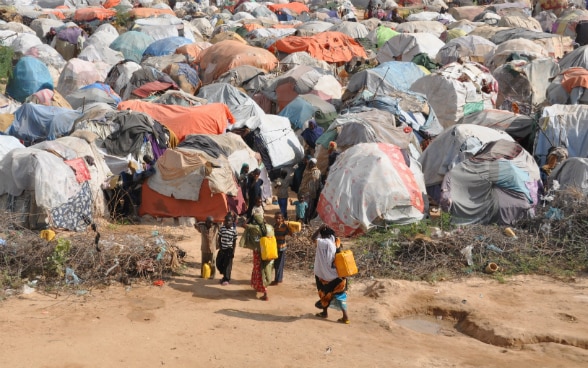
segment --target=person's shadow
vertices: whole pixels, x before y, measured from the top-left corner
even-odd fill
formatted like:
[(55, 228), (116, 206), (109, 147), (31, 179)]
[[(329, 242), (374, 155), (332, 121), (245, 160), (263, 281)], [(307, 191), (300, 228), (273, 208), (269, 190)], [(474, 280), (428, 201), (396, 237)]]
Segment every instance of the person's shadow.
[[(256, 294), (254, 290), (250, 289), (243, 289), (235, 290), (230, 287), (224, 287), (219, 284), (220, 280), (219, 278), (214, 279), (190, 278), (175, 278), (167, 282), (168, 286), (181, 292), (193, 293), (193, 297), (214, 300), (231, 299), (245, 301), (256, 299)], [(249, 285), (249, 280), (236, 280), (231, 281), (231, 285)]]
[(293, 316), (279, 315), (263, 313), (246, 311), (233, 309), (220, 309), (214, 313), (220, 314), (231, 317), (239, 318), (248, 319), (256, 321), (275, 322), (293, 322), (302, 319), (309, 318), (313, 315), (309, 314), (306, 314), (298, 316)]

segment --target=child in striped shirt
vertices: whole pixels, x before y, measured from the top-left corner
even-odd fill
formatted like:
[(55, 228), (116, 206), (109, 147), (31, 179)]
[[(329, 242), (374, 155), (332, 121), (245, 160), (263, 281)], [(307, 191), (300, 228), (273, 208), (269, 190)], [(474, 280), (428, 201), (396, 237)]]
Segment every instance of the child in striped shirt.
[(218, 247), (219, 249), (216, 260), (217, 269), (223, 276), (219, 283), (224, 286), (229, 285), (231, 278), (232, 265), (236, 246), (237, 232), (234, 226), (233, 227), (234, 222), (232, 214), (229, 212), (226, 216), (223, 224), (218, 233)]

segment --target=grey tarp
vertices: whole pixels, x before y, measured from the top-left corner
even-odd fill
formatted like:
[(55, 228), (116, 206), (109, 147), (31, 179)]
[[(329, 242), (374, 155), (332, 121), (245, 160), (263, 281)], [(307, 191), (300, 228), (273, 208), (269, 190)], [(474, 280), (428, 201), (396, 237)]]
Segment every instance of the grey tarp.
[(539, 127), (541, 131), (537, 133), (534, 148), (534, 154), (538, 159), (539, 166), (546, 164), (546, 158), (551, 147), (565, 147), (568, 151), (569, 157), (588, 157), (588, 126), (585, 121), (588, 121), (588, 106), (584, 105), (553, 105), (543, 109), (543, 114), (539, 123)]
[(559, 164), (552, 172), (548, 179), (551, 183), (556, 179), (560, 184), (562, 189), (577, 189), (583, 192), (585, 195), (588, 194), (588, 158), (571, 157)]
[(489, 143), (474, 156), (456, 166), (446, 175), (442, 185), (441, 207), (452, 215), (452, 222), (459, 224), (471, 224), (476, 223), (485, 224), (494, 223), (511, 225), (525, 216), (534, 214), (534, 208), (538, 201), (538, 195), (541, 183), (539, 173), (539, 169), (532, 156), (516, 143), (502, 140)]

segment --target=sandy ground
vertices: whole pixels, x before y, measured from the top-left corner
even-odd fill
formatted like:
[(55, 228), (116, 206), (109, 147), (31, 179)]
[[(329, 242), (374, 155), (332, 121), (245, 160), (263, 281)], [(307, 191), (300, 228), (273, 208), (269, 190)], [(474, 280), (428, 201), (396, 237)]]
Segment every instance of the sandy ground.
[(144, 284), (127, 287), (119, 284), (102, 289), (94, 289), (85, 295), (47, 295), (37, 292), (10, 298), (0, 303), (0, 367), (190, 367), (324, 367), (328, 366), (355, 367), (588, 367), (588, 279), (565, 283), (537, 277), (519, 276), (501, 284), (496, 281), (471, 278), (460, 281), (433, 284), (392, 280), (352, 280), (349, 293), (350, 325), (338, 324), (339, 312), (332, 310), (328, 320), (317, 319), (314, 304), (317, 298), (311, 274), (287, 272), (283, 285), (270, 287), (269, 301), (261, 301), (249, 285), (252, 258), (249, 251), (239, 248), (236, 255), (232, 285), (222, 287), (217, 280), (199, 279), (200, 254), (198, 233), (190, 228), (175, 228), (191, 238), (178, 245), (189, 252), (187, 266), (181, 274), (175, 275), (161, 287)]

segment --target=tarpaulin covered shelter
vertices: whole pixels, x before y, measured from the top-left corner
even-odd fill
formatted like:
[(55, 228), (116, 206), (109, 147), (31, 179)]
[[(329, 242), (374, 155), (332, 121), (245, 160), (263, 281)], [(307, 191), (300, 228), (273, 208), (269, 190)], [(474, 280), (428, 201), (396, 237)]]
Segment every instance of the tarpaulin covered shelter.
[(559, 62), (560, 69), (563, 71), (569, 68), (573, 67), (577, 67), (588, 68), (588, 45), (584, 46), (581, 46), (563, 56)]
[(81, 116), (80, 112), (73, 110), (64, 108), (26, 103), (21, 106), (15, 113), (13, 122), (7, 131), (7, 134), (14, 136), (22, 140), (27, 146), (44, 140), (53, 140), (62, 136), (69, 135), (73, 127), (74, 121)]
[(154, 56), (160, 56), (169, 55), (175, 53), (176, 49), (180, 47), (186, 45), (191, 44), (194, 42), (188, 38), (182, 37), (170, 37), (162, 39), (153, 42), (143, 51), (143, 57)]
[(564, 71), (554, 79), (547, 89), (547, 100), (552, 104), (588, 104), (588, 94), (585, 94), (585, 91), (588, 86), (588, 70), (581, 67), (571, 67)]
[(506, 132), (509, 135), (518, 143), (529, 152), (533, 152), (533, 146), (536, 127), (536, 123), (532, 117), (526, 115), (518, 114), (504, 110), (491, 109), (489, 110), (484, 110), (462, 117), (457, 124), (470, 124), (482, 126)]
[(304, 94), (298, 96), (282, 109), (279, 114), (281, 116), (287, 117), (291, 123), (294, 129), (302, 129), (303, 124), (313, 117), (319, 126), (326, 127), (338, 116), (335, 106), (323, 100), (317, 96), (312, 94)]
[(356, 145), (341, 153), (330, 169), (325, 186), (320, 195), (317, 210), (321, 219), (339, 234), (349, 236), (366, 232), (371, 228), (391, 223), (411, 223), (423, 219), (427, 208), (424, 197), (424, 183), (418, 163), (403, 153), (400, 148), (391, 144), (379, 143), (366, 143)]
[(80, 88), (91, 84), (98, 81), (103, 81), (106, 76), (106, 71), (99, 70), (96, 66), (98, 64), (76, 58), (73, 58), (68, 61), (61, 73), (56, 90), (66, 98), (70, 93), (77, 91)]
[(555, 180), (557, 180), (561, 186), (562, 190), (570, 189), (575, 190), (580, 190), (584, 195), (588, 194), (588, 158), (574, 157), (570, 157), (562, 162), (553, 170), (548, 179), (551, 184)]
[(478, 111), (495, 108), (497, 84), (489, 70), (479, 64), (471, 62), (467, 62), (463, 64), (452, 63), (429, 75), (422, 77), (411, 86), (412, 90), (426, 95), (440, 122), (446, 128), (451, 126), (463, 116)]
[(6, 91), (7, 95), (22, 103), (30, 95), (42, 89), (53, 89), (53, 80), (46, 65), (41, 61), (33, 57), (27, 56), (23, 56), (16, 64), (13, 70), (12, 77), (10, 78), (6, 87)]
[(534, 209), (538, 203), (541, 184), (539, 169), (533, 157), (518, 144), (504, 139), (487, 144), (472, 157), (460, 163), (451, 169), (445, 176), (442, 186), (441, 208), (452, 215), (452, 222), (459, 224), (488, 224), (493, 223), (511, 225), (524, 217), (534, 215)]
[(463, 36), (449, 41), (439, 50), (436, 56), (436, 61), (441, 64), (444, 65), (466, 58), (472, 61), (484, 64), (486, 55), (492, 52), (496, 47), (496, 45), (490, 41), (478, 36)]
[(200, 106), (188, 107), (181, 106), (156, 104), (138, 100), (122, 101), (118, 106), (118, 110), (123, 111), (128, 109), (145, 113), (153, 118), (173, 132), (180, 142), (189, 134), (219, 134), (224, 133), (229, 123), (234, 123), (235, 119), (226, 105), (217, 103)]
[(435, 200), (439, 201), (440, 197), (439, 186), (449, 171), (458, 164), (472, 156), (485, 144), (489, 142), (500, 140), (514, 141), (508, 134), (503, 131), (497, 130), (482, 126), (467, 124), (458, 124), (446, 129), (431, 142), (419, 159), (423, 172), (428, 194)]
[(542, 116), (539, 122), (539, 126), (540, 132), (537, 131), (534, 149), (534, 154), (540, 166), (545, 164), (550, 148), (555, 147), (562, 147), (568, 150), (569, 157), (588, 157), (588, 125), (584, 122), (588, 121), (588, 105), (553, 105), (544, 108)]
[(96, 20), (100, 20), (100, 21), (108, 19), (113, 17), (116, 15), (116, 11), (111, 9), (107, 9), (99, 7), (88, 7), (84, 8), (79, 8), (75, 10), (74, 20), (78, 22), (88, 22)]
[(531, 115), (546, 102), (546, 92), (551, 79), (558, 75), (560, 70), (558, 65), (552, 58), (545, 58), (530, 61), (522, 60), (516, 60), (506, 63), (494, 70), (493, 75), (499, 85), (496, 106), (502, 109), (513, 111), (513, 104), (516, 104), (516, 111), (527, 115)]
[(516, 59), (526, 59), (528, 60), (541, 59), (549, 57), (547, 50), (543, 46), (526, 39), (518, 39), (520, 38), (506, 41), (500, 44), (486, 56), (486, 61), (485, 65), (492, 70), (503, 65), (506, 62)]
[(308, 37), (292, 36), (288, 36), (277, 41), (267, 49), (272, 52), (278, 51), (288, 54), (302, 51), (307, 52), (314, 58), (331, 63), (347, 62), (351, 60), (355, 57), (367, 59), (366, 53), (362, 46), (351, 37), (339, 32), (322, 32)]
[(425, 33), (407, 33), (405, 34), (400, 34), (389, 39), (384, 45), (379, 48), (376, 58), (380, 63), (388, 61), (400, 60), (401, 61), (410, 61), (418, 54), (424, 53), (434, 60), (439, 50), (446, 44), (433, 34)]
[(268, 71), (273, 70), (277, 65), (278, 61), (274, 55), (266, 50), (259, 48), (243, 44), (236, 41), (227, 40), (217, 43), (201, 52), (198, 57), (197, 62), (201, 69), (201, 77), (204, 84), (211, 83), (224, 73), (238, 66), (245, 65), (249, 65)]
[(135, 31), (128, 31), (118, 36), (109, 46), (114, 50), (122, 52), (126, 60), (127, 59), (140, 63), (142, 59), (144, 51), (154, 42), (154, 39), (150, 36), (144, 33)]

